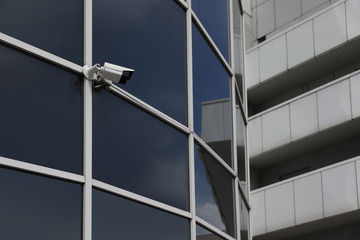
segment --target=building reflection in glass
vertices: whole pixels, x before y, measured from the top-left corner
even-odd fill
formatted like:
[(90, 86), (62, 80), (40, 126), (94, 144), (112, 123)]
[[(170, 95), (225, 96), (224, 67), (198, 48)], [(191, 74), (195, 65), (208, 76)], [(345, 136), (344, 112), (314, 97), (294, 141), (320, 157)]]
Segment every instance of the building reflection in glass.
[(201, 107), (202, 111), (201, 124), (201, 137), (219, 156), (231, 166), (231, 137), (231, 112), (230, 103), (228, 98), (224, 99), (220, 99), (204, 102), (203, 102)]
[(230, 235), (234, 236), (234, 213), (233, 190), (233, 180), (231, 175), (204, 149), (196, 144), (195, 147), (195, 180), (196, 202), (196, 211), (197, 215)]
[[(214, 225), (231, 235), (234, 233), (234, 222), (232, 213), (233, 209), (232, 178), (228, 172), (208, 153), (202, 148), (196, 145), (195, 149), (196, 183), (197, 214)], [(213, 149), (221, 156), (228, 154), (227, 158), (231, 159), (230, 150), (232, 136), (231, 135), (231, 126), (229, 126), (231, 115), (230, 99), (220, 99), (202, 103), (202, 111), (201, 138)], [(245, 137), (244, 133), (245, 127), (239, 104), (237, 104), (235, 109), (237, 128), (237, 150), (238, 172), (242, 190), (246, 192), (245, 150), (244, 143)]]
[[(231, 141), (232, 139), (230, 122), (231, 114), (231, 109), (229, 99), (220, 99), (202, 103), (202, 110), (201, 137), (218, 155), (224, 159), (231, 159)], [(237, 152), (238, 170), (239, 178), (241, 182), (243, 191), (246, 192), (246, 169), (245, 146), (245, 124), (242, 116), (239, 97), (236, 97), (236, 109), (235, 107), (236, 115), (236, 132)]]
[(229, 76), (222, 65), (197, 28), (196, 25), (193, 25), (193, 50), (194, 88), (193, 92), (194, 96), (194, 131), (209, 144), (209, 146), (230, 166), (232, 166), (231, 157), (231, 146), (230, 142), (231, 136), (231, 123), (229, 99), (230, 94), (229, 87)]

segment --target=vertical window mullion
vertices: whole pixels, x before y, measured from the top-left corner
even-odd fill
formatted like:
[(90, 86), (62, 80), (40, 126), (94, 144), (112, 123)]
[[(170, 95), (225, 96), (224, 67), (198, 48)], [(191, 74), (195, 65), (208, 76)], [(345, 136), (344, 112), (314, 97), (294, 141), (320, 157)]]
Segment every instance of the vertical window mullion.
[[(83, 240), (92, 240), (92, 83), (84, 78), (84, 85), (83, 92), (84, 90), (83, 113), (83, 124), (84, 122), (83, 130), (84, 128), (83, 137), (83, 160), (84, 164), (83, 169), (85, 180), (83, 188)], [(84, 64), (92, 65), (92, 0), (84, 0)]]

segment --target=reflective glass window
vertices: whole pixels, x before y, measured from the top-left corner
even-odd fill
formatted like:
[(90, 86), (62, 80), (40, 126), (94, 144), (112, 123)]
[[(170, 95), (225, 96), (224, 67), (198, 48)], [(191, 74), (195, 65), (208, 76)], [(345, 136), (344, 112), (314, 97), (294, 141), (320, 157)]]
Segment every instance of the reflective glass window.
[(240, 228), (241, 240), (248, 240), (249, 238), (249, 212), (244, 202), (245, 200), (240, 196), (239, 195), (240, 203), (240, 207), (239, 211), (240, 219)]
[(152, 0), (125, 0), (121, 1), (105, 0), (94, 0), (93, 45), (93, 62), (101, 64), (107, 62), (135, 69), (131, 79), (124, 85), (119, 85), (122, 88), (184, 124), (186, 123), (186, 98), (185, 19), (185, 11), (174, 1)]
[(234, 34), (240, 36), (241, 34), (241, 27), (242, 29), (241, 23), (242, 25), (241, 18), (241, 13), (240, 9), (239, 0), (231, 0), (233, 3), (233, 26)]
[(228, 25), (228, 0), (192, 0), (192, 8), (211, 37), (214, 41), (218, 48), (221, 52), (225, 59), (229, 60), (229, 41), (228, 34), (229, 36)]
[(241, 104), (243, 104), (243, 79), (241, 74), (239, 74), (235, 73), (235, 79), (237, 83), (236, 88), (238, 89), (236, 90), (241, 98)]
[(233, 22), (234, 22), (233, 26), (234, 34), (233, 38), (234, 42), (234, 59), (235, 75), (241, 99), (243, 99), (243, 49), (242, 28), (242, 21), (240, 9), (239, 0), (232, 0), (233, 2)]
[(232, 136), (231, 131), (231, 110), (229, 98), (229, 76), (195, 25), (193, 25), (193, 72), (194, 84), (193, 88), (194, 102), (194, 124), (195, 132), (225, 161), (231, 166), (231, 140)]
[(246, 188), (247, 188), (246, 169), (247, 165), (245, 151), (245, 141), (246, 137), (245, 132), (245, 125), (241, 109), (242, 107), (241, 103), (238, 96), (236, 96), (236, 119), (237, 141), (237, 156), (238, 168), (238, 172), (240, 183), (242, 189), (245, 194), (247, 193)]
[(170, 239), (175, 240), (186, 240), (190, 239), (189, 220), (173, 215), (169, 213), (128, 200), (99, 190), (93, 189), (93, 240), (109, 240), (116, 239), (137, 240), (141, 239), (154, 240), (166, 240)]
[(196, 239), (199, 240), (222, 240), (224, 239), (215, 234), (202, 227), (198, 225), (196, 225)]
[(1, 239), (21, 240), (26, 239), (78, 240), (82, 240), (82, 189), (81, 185), (19, 171), (4, 168), (0, 168), (0, 233)]
[(196, 214), (203, 219), (232, 236), (234, 236), (235, 231), (234, 220), (233, 182), (232, 176), (203, 148), (197, 145), (194, 146), (195, 153), (195, 183), (196, 205)]
[(188, 209), (187, 137), (186, 135), (182, 133), (109, 92), (102, 90), (93, 94), (93, 174), (94, 178), (119, 187), (174, 206), (183, 209)]
[(83, 60), (83, 0), (31, 0), (26, 1), (20, 0), (4, 0), (0, 2), (0, 32), (4, 33), (25, 42), (78, 64), (82, 64)]
[(0, 124), (2, 128), (0, 136), (0, 156), (76, 173), (82, 173), (82, 94), (81, 81), (82, 77), (70, 72), (0, 44), (0, 105), (1, 113)]

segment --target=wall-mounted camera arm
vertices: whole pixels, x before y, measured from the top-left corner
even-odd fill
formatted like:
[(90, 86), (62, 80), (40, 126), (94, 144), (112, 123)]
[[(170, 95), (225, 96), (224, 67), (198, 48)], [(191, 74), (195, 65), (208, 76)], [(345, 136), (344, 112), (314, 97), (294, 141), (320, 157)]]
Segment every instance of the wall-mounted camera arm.
[(83, 66), (82, 71), (84, 75), (88, 80), (93, 81), (93, 87), (96, 88), (103, 86), (105, 82), (103, 76), (103, 67), (102, 67), (98, 64), (96, 64), (92, 66), (87, 65)]

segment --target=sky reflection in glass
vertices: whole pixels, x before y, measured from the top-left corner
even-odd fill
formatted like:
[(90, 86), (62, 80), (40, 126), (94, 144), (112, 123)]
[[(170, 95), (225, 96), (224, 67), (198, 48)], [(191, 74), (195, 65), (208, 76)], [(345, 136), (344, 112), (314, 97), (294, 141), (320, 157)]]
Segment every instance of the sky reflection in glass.
[[(94, 0), (94, 10), (93, 62), (103, 65), (104, 61), (135, 69), (130, 81), (120, 87), (184, 124), (186, 124), (186, 92), (185, 25), (185, 11), (174, 1), (152, 0), (126, 0), (122, 1), (102, 0)], [(114, 8), (116, 13), (108, 15)]]
[(149, 240), (190, 240), (189, 220), (185, 219), (160, 210), (131, 201), (96, 189), (93, 189), (93, 240), (115, 240), (119, 239), (134, 240), (144, 239)]
[(174, 206), (182, 209), (187, 210), (188, 206), (187, 139), (186, 135), (169, 126), (161, 121), (126, 102), (113, 94), (102, 89), (93, 94), (93, 176), (97, 179), (154, 199)]
[(195, 25), (193, 23), (193, 72), (194, 84), (193, 88), (194, 102), (194, 124), (195, 132), (225, 161), (231, 166), (231, 119), (229, 96), (229, 76)]
[(228, 27), (228, 0), (192, 0), (192, 8), (211, 37), (226, 60), (229, 60), (229, 45), (228, 34), (229, 36)]
[(32, 45), (76, 63), (82, 65), (83, 61), (83, 0), (33, 0), (29, 1), (17, 0), (5, 0), (0, 2), (0, 32), (4, 33)]
[(199, 240), (223, 240), (223, 238), (222, 238), (217, 235), (198, 225), (196, 225), (196, 235), (197, 235), (196, 239)]
[(0, 156), (6, 157), (48, 167), (80, 174), (82, 173), (82, 139), (83, 135), (82, 98), (82, 77), (6, 46), (0, 44), (0, 80), (1, 84), (0, 91), (0, 107), (1, 111), (0, 124), (2, 128), (0, 136)]
[(82, 189), (81, 185), (28, 173), (4, 168), (0, 168), (0, 227), (1, 239), (21, 240), (28, 239), (75, 240), (81, 240), (82, 232)]
[(195, 154), (195, 183), (196, 205), (196, 214), (213, 225), (234, 237), (235, 230), (234, 227), (233, 185), (233, 180), (229, 173), (209, 154), (202, 148), (197, 145), (194, 146)]

